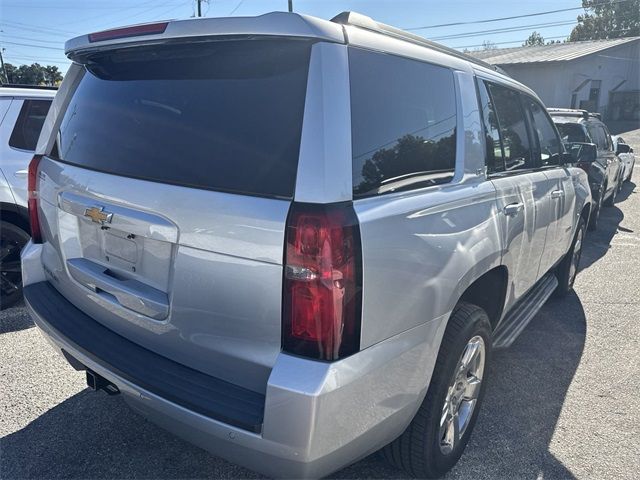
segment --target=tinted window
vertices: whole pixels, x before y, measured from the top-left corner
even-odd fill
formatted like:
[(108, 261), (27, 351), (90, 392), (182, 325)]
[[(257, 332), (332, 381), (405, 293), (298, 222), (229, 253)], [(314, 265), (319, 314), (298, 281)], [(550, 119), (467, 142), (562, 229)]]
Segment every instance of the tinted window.
[(556, 126), (560, 133), (562, 141), (566, 143), (577, 142), (587, 143), (591, 143), (591, 139), (587, 135), (584, 129), (580, 124), (574, 123), (557, 123)]
[(349, 52), (351, 96), (353, 167), (354, 196), (363, 196), (424, 187), (450, 181), (453, 176), (455, 164), (456, 122), (456, 106), (453, 73), (448, 69), (408, 59), (352, 48)]
[(516, 91), (500, 86), (493, 84), (489, 84), (488, 86), (498, 118), (504, 150), (505, 160), (505, 167), (507, 171), (534, 168), (535, 164), (533, 162), (524, 113), (520, 100), (519, 95)]
[(600, 125), (594, 124), (589, 124), (587, 128), (588, 128), (589, 133), (594, 142), (600, 150), (609, 150), (609, 143), (604, 129)]
[(20, 113), (9, 140), (9, 145), (15, 148), (33, 151), (36, 147), (38, 138), (40, 134), (43, 124), (51, 104), (51, 100), (24, 100)]
[(607, 151), (608, 150), (612, 150), (612, 140), (609, 132), (605, 126), (600, 124), (598, 128), (602, 131)]
[(485, 134), (486, 156), (487, 173), (491, 174), (497, 172), (504, 171), (505, 168), (501, 140), (500, 141), (499, 125), (493, 104), (484, 84), (481, 81), (478, 86), (482, 110), (483, 122)]
[(538, 141), (538, 148), (536, 154), (541, 166), (560, 165), (560, 155), (562, 151), (560, 140), (551, 120), (548, 116), (545, 109), (536, 101), (525, 96), (525, 102), (532, 117), (532, 126)]
[(86, 72), (74, 94), (62, 120), (57, 143), (57, 153), (62, 161), (109, 173), (193, 187), (259, 195), (291, 197), (294, 190), (311, 45), (308, 41), (264, 39), (224, 41), (194, 44), (165, 45), (122, 50), (91, 57)]

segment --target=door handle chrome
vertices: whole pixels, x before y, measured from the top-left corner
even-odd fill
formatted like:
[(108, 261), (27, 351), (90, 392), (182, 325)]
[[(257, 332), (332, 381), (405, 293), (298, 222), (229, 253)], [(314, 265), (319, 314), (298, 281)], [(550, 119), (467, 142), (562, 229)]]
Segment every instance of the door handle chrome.
[(503, 209), (503, 213), (507, 216), (514, 216), (524, 209), (524, 204), (520, 202), (516, 203), (514, 203), (506, 205)]
[(556, 190), (551, 192), (551, 198), (557, 199), (560, 198), (564, 197), (564, 191), (562, 190)]
[(25, 178), (28, 174), (28, 170), (26, 169), (22, 169), (24, 170), (19, 170), (14, 173), (14, 176), (17, 178)]

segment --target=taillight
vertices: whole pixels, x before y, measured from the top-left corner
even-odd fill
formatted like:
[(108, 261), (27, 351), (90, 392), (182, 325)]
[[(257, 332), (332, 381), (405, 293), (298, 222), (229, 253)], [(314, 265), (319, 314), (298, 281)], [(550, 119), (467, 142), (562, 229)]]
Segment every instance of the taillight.
[(38, 214), (38, 193), (37, 189), (38, 167), (42, 157), (41, 155), (35, 155), (30, 162), (28, 169), (28, 210), (31, 233), (33, 243), (42, 243), (42, 239)]
[(295, 354), (322, 360), (333, 361), (359, 351), (360, 343), (362, 274), (361, 263), (361, 245), (358, 221), (351, 204), (338, 204), (326, 205), (293, 203), (287, 221), (285, 255), (283, 309), (283, 350)]

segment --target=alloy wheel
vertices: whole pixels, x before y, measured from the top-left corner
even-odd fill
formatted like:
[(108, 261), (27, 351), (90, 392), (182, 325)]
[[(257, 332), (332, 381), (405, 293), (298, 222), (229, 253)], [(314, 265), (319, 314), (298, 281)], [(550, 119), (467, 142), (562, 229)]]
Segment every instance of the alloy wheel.
[(480, 393), (485, 364), (485, 344), (482, 336), (474, 336), (467, 344), (457, 364), (447, 391), (441, 415), (439, 435), (441, 453), (446, 454), (451, 453), (459, 443), (464, 435), (472, 417)]

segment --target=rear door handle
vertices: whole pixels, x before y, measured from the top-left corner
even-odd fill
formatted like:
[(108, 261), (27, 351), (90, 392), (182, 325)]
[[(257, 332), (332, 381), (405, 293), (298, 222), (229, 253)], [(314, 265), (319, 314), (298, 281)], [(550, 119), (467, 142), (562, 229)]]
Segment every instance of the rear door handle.
[(503, 209), (503, 213), (507, 216), (514, 216), (524, 209), (524, 205), (521, 201), (517, 203), (513, 203), (506, 205)]
[(17, 178), (25, 178), (28, 174), (28, 170), (26, 169), (22, 169), (24, 170), (19, 170), (14, 173), (14, 176)]
[(551, 198), (557, 199), (560, 198), (564, 197), (564, 191), (562, 190), (556, 190), (551, 192)]

